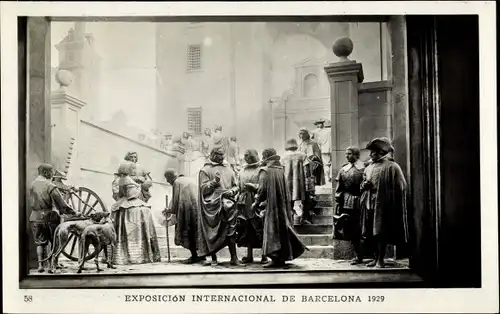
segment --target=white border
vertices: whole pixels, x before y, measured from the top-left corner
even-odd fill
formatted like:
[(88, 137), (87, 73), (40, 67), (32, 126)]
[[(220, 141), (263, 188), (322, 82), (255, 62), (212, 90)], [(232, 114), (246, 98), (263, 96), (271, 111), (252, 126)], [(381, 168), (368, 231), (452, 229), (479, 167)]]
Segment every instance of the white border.
[[(2, 200), (3, 282), (4, 311), (11, 313), (17, 312), (86, 313), (118, 312), (123, 313), (143, 312), (152, 313), (209, 312), (214, 313), (247, 311), (260, 312), (367, 312), (380, 313), (401, 312), (494, 312), (498, 310), (498, 228), (496, 124), (496, 43), (495, 2), (454, 2), (450, 1), (436, 2), (413, 1), (409, 2), (325, 2), (253, 2), (233, 3), (195, 2), (173, 3), (138, 3), (74, 2), (2, 2), (0, 7), (1, 17), (1, 60), (2, 184)], [(17, 220), (18, 181), (17, 160), (23, 156), (17, 156), (17, 119), (17, 45), (16, 16), (126, 16), (225, 15), (328, 15), (345, 14), (354, 15), (447, 14), (478, 14), (480, 18), (480, 86), (481, 178), (482, 268), (482, 289), (427, 289), (341, 290), (329, 291), (334, 294), (385, 295), (385, 303), (322, 303), (310, 304), (278, 302), (264, 305), (239, 303), (178, 304), (170, 303), (123, 303), (124, 294), (139, 291), (101, 290), (30, 290), (35, 302), (23, 303), (23, 296), (27, 291), (18, 289), (18, 244)], [(278, 295), (287, 293), (298, 295), (305, 290), (260, 290), (254, 292)], [(237, 294), (251, 292), (251, 290), (235, 290), (227, 293)], [(328, 290), (317, 290), (309, 293), (328, 294)], [(154, 289), (147, 289), (140, 293), (159, 293)], [(163, 289), (161, 293), (175, 293), (174, 290)], [(179, 293), (189, 294), (194, 291), (178, 290)], [(463, 271), (468, 271), (464, 262)]]

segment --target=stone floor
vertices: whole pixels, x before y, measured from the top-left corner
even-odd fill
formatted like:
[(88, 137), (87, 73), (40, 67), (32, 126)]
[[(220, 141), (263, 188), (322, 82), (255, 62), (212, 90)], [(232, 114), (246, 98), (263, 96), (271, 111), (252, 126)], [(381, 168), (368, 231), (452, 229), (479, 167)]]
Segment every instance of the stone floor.
[[(163, 259), (162, 262), (149, 264), (130, 265), (122, 266), (117, 264), (116, 269), (108, 269), (105, 264), (99, 264), (103, 271), (97, 273), (94, 261), (89, 261), (85, 264), (86, 268), (81, 274), (76, 274), (77, 266), (77, 262), (61, 259), (60, 263), (66, 267), (57, 271), (57, 274), (64, 275), (73, 275), (98, 274), (107, 275), (114, 274), (118, 275), (129, 274), (141, 274), (196, 273), (225, 273), (232, 272), (236, 273), (278, 271), (283, 272), (326, 271), (335, 270), (340, 271), (369, 270), (373, 271), (373, 268), (366, 267), (367, 259), (362, 265), (350, 265), (349, 261), (345, 261), (328, 259), (301, 259), (303, 258), (292, 261), (283, 268), (277, 269), (266, 269), (261, 266), (258, 258), (255, 263), (242, 266), (230, 266), (228, 259), (221, 259), (219, 265), (214, 267), (210, 266), (203, 266), (199, 264), (185, 265), (181, 259), (174, 259), (169, 262)], [(387, 260), (387, 264), (385, 269), (408, 269), (408, 260)], [(46, 272), (40, 273), (35, 269), (31, 269), (29, 275), (46, 276), (53, 275)]]

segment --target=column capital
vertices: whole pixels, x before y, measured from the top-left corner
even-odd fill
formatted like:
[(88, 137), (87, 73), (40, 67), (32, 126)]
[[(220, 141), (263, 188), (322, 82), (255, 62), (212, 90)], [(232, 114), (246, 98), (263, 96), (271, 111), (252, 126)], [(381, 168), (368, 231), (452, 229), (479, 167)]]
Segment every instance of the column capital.
[(51, 96), (51, 101), (52, 105), (61, 105), (66, 104), (78, 110), (84, 107), (86, 104), (85, 102), (68, 94), (64, 89), (60, 89), (58, 90), (53, 92)]
[(362, 64), (355, 61), (349, 61), (343, 61), (339, 62), (331, 63), (327, 66), (324, 69), (330, 80), (336, 81), (344, 79), (347, 76), (357, 76), (357, 83), (362, 83), (364, 79), (363, 69)]

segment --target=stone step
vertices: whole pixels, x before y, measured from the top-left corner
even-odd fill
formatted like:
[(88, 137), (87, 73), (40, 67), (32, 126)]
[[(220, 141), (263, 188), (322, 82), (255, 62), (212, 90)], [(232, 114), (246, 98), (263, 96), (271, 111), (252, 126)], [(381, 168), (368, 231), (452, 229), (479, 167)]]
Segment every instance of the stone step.
[(298, 234), (332, 234), (333, 228), (332, 224), (310, 224), (308, 225), (294, 225), (294, 228)]
[(334, 200), (333, 194), (317, 194), (316, 193), (315, 198), (318, 201), (329, 202), (333, 202)]
[(314, 215), (311, 222), (314, 224), (325, 225), (333, 225), (333, 217), (329, 215)]
[(305, 245), (310, 246), (331, 246), (332, 244), (332, 235), (326, 234), (299, 234), (299, 237)]
[(316, 195), (325, 194), (330, 194), (334, 193), (334, 189), (335, 190), (332, 185), (326, 185), (324, 186), (317, 186), (315, 189), (315, 193)]
[(334, 213), (334, 207), (322, 207), (316, 206), (313, 211), (316, 215), (324, 216), (328, 216), (332, 217)]
[[(308, 250), (307, 250), (298, 258), (324, 258), (333, 259), (333, 246), (329, 246), (308, 246)], [(190, 251), (181, 247), (177, 246), (170, 246), (170, 253), (171, 259), (186, 259), (190, 257)], [(219, 251), (217, 255), (218, 258), (224, 260), (229, 260), (230, 256), (228, 248), (226, 247)], [(247, 248), (241, 247), (237, 247), (237, 254), (240, 259), (247, 254)], [(168, 258), (166, 245), (160, 245), (160, 253), (163, 258)], [(259, 261), (261, 257), (261, 249), (254, 249), (253, 252), (255, 260)]]
[(316, 207), (333, 207), (335, 206), (335, 202), (332, 200), (316, 199)]

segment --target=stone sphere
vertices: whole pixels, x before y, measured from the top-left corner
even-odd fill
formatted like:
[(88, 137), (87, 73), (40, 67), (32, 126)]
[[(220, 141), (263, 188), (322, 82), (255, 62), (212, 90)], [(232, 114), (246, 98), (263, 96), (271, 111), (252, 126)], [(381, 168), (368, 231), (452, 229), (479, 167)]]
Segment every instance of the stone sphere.
[(73, 75), (70, 71), (64, 70), (59, 70), (56, 74), (55, 78), (57, 83), (58, 83), (62, 86), (66, 87), (70, 85), (73, 81)]
[(340, 58), (346, 58), (352, 53), (353, 49), (353, 44), (352, 40), (348, 37), (341, 37), (337, 39), (333, 45), (333, 51), (336, 56)]

